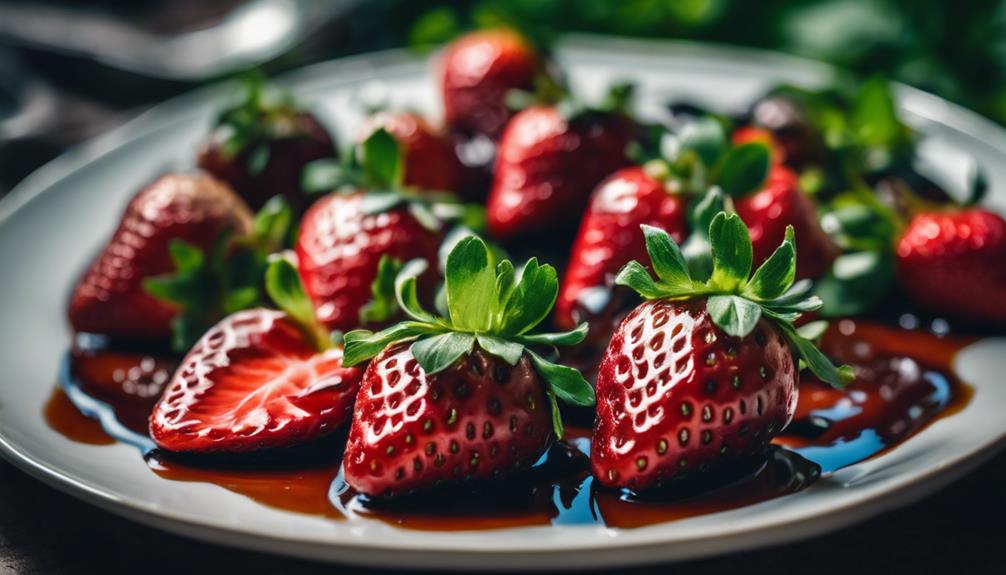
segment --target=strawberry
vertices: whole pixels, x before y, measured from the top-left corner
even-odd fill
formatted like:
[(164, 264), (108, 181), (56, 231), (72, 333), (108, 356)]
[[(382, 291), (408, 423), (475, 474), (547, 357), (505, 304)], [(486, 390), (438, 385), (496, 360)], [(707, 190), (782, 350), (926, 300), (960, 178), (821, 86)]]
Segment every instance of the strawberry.
[(161, 339), (170, 335), (172, 322), (180, 306), (157, 299), (144, 290), (143, 279), (175, 270), (171, 247), (173, 241), (181, 240), (199, 248), (209, 249), (224, 233), (241, 234), (249, 232), (252, 226), (252, 213), (228, 186), (205, 174), (165, 174), (140, 191), (129, 203), (112, 238), (74, 288), (67, 315), (74, 330), (118, 337)]
[(573, 223), (586, 207), (590, 193), (597, 184), (614, 171), (629, 164), (625, 150), (636, 134), (635, 125), (629, 117), (618, 111), (592, 111), (565, 113), (557, 106), (533, 106), (522, 111), (508, 124), (498, 147), (493, 185), (487, 200), (487, 214), (489, 229), (496, 236), (502, 239), (551, 231)]
[(346, 482), (363, 495), (398, 495), (433, 486), (439, 482), (488, 479), (534, 464), (554, 437), (562, 437), (563, 429), (556, 399), (577, 405), (593, 404), (593, 391), (577, 370), (550, 362), (530, 347), (568, 345), (583, 341), (586, 325), (562, 334), (531, 333), (550, 311), (559, 290), (555, 268), (529, 260), (518, 277), (509, 259), (496, 263), (483, 241), (474, 235), (460, 240), (447, 256), (445, 289), (448, 317), (436, 317), (419, 306), (415, 280), (426, 264), (420, 260), (406, 264), (396, 282), (399, 305), (412, 319), (376, 333), (359, 330), (347, 333), (344, 364), (352, 366), (372, 358), (364, 374), (343, 461)]
[(532, 46), (517, 33), (503, 28), (470, 33), (459, 38), (445, 48), (440, 64), (441, 88), (446, 123), (454, 132), (467, 135), (485, 135), (493, 139), (499, 136), (512, 114), (506, 103), (507, 94), (512, 90), (532, 91), (536, 80), (543, 71), (543, 62)]
[(797, 273), (800, 278), (820, 277), (828, 270), (840, 251), (821, 228), (816, 207), (811, 199), (800, 190), (797, 175), (787, 167), (777, 164), (772, 167), (762, 190), (737, 198), (734, 207), (749, 229), (753, 246), (756, 265), (766, 260), (783, 239), (787, 226), (793, 226), (798, 243), (801, 247), (797, 264)]
[(363, 370), (342, 365), (342, 349), (330, 344), (326, 333), (315, 322), (310, 303), (299, 284), (296, 271), (289, 262), (280, 259), (269, 268), (266, 281), (271, 295), (288, 312), (259, 308), (241, 311), (229, 316), (207, 332), (185, 357), (151, 413), (149, 427), (151, 437), (160, 448), (172, 451), (196, 453), (217, 452), (233, 453), (290, 446), (310, 441), (332, 432), (349, 419)]
[(683, 196), (669, 192), (663, 181), (656, 179), (640, 166), (620, 169), (599, 185), (592, 196), (573, 245), (556, 305), (556, 322), (565, 329), (575, 326), (576, 307), (594, 308), (595, 313), (599, 305), (585, 300), (593, 299), (597, 287), (606, 292), (609, 284), (606, 279), (614, 276), (623, 265), (634, 259), (641, 259), (645, 254), (645, 244), (638, 230), (641, 223), (665, 229), (680, 243), (686, 236), (686, 202)]
[(464, 167), (460, 163), (451, 141), (429, 125), (423, 117), (415, 113), (403, 112), (398, 113), (380, 112), (368, 118), (360, 132), (360, 142), (364, 141), (378, 129), (382, 128), (389, 132), (399, 142), (405, 162), (404, 173), (404, 185), (428, 190), (457, 191), (462, 183)]
[(691, 278), (682, 252), (665, 231), (643, 225), (647, 248), (657, 280), (636, 260), (624, 266), (615, 282), (636, 289), (647, 301), (632, 311), (618, 327), (602, 360), (597, 381), (597, 413), (591, 453), (592, 469), (601, 485), (642, 491), (661, 486), (671, 479), (725, 468), (732, 462), (763, 454), (771, 438), (789, 423), (796, 405), (797, 377), (795, 358), (801, 358), (821, 380), (837, 386), (851, 381), (851, 369), (834, 367), (792, 324), (802, 312), (819, 308), (820, 300), (807, 294), (808, 282), (793, 286), (796, 264), (793, 228), (789, 228), (781, 245), (751, 276), (752, 243), (740, 217), (721, 213), (714, 217), (707, 231), (713, 254), (713, 270), (709, 280), (701, 283)]
[(917, 303), (928, 311), (956, 318), (997, 325), (1006, 325), (1006, 221), (998, 214), (977, 207), (944, 211), (922, 211), (914, 215), (897, 243), (896, 252), (896, 272), (900, 285)]
[(278, 194), (283, 195), (299, 214), (306, 205), (307, 198), (302, 191), (300, 181), (302, 169), (311, 161), (337, 155), (332, 138), (314, 115), (300, 108), (289, 95), (271, 86), (264, 86), (260, 80), (250, 80), (242, 99), (237, 105), (222, 112), (209, 138), (204, 144), (199, 154), (198, 166), (231, 185), (256, 211), (269, 199)]

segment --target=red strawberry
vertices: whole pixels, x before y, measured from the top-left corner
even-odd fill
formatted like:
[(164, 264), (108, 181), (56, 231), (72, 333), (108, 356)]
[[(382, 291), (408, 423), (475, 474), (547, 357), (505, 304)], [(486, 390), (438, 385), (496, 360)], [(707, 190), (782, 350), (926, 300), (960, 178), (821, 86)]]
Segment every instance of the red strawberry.
[(283, 312), (258, 308), (233, 314), (208, 331), (184, 359), (150, 416), (150, 436), (160, 448), (172, 451), (195, 452), (240, 452), (288, 446), (309, 441), (330, 433), (349, 419), (361, 376), (361, 369), (342, 367), (342, 349), (335, 347), (319, 352), (296, 323)]
[(333, 193), (317, 201), (304, 215), (296, 245), (300, 274), (307, 293), (313, 302), (320, 320), (328, 329), (349, 330), (359, 325), (359, 311), (371, 298), (371, 285), (377, 274), (380, 258), (384, 254), (404, 262), (418, 257), (436, 263), (442, 233), (425, 228), (402, 206), (381, 213), (364, 212), (366, 194), (362, 192)]
[(226, 231), (236, 234), (248, 233), (252, 226), (252, 215), (247, 206), (225, 185), (206, 174), (166, 174), (143, 189), (131, 200), (111, 240), (75, 287), (69, 306), (68, 314), (73, 330), (122, 337), (154, 339), (165, 338), (171, 333), (171, 322), (178, 308), (148, 294), (142, 286), (143, 279), (173, 271), (175, 267), (168, 249), (171, 240), (179, 239), (206, 250)]
[(957, 318), (1006, 326), (1006, 221), (996, 213), (976, 208), (956, 211), (922, 212), (915, 215), (897, 244), (897, 276), (902, 287), (920, 305), (929, 311)]
[(597, 413), (591, 453), (593, 471), (601, 485), (643, 490), (660, 486), (670, 479), (729, 467), (729, 463), (762, 454), (773, 436), (787, 426), (795, 410), (797, 378), (796, 357), (801, 357), (821, 380), (838, 386), (852, 377), (849, 369), (837, 369), (791, 325), (802, 313), (821, 306), (805, 292), (792, 292), (796, 266), (792, 227), (768, 263), (751, 274), (751, 241), (739, 216), (720, 213), (712, 219), (708, 233), (714, 260), (712, 277), (703, 284), (692, 279), (680, 250), (665, 231), (644, 226), (647, 250), (658, 282), (636, 260), (626, 265), (615, 282), (633, 288), (648, 300), (630, 313), (618, 327), (602, 360), (597, 378)]
[(435, 317), (416, 302), (415, 277), (398, 277), (398, 298), (410, 320), (376, 333), (360, 330), (346, 333), (346, 366), (372, 359), (364, 375), (343, 462), (346, 482), (364, 495), (396, 495), (450, 481), (487, 479), (534, 463), (547, 448), (554, 432), (561, 437), (563, 430), (556, 398), (577, 405), (593, 404), (593, 391), (577, 370), (553, 363), (534, 352), (529, 346), (571, 345), (582, 341), (587, 326), (562, 334), (531, 333), (550, 311), (558, 289), (555, 269), (531, 259), (518, 275), (509, 259), (496, 263), (481, 238), (467, 237), (458, 242), (447, 257), (445, 291), (448, 317)]
[(236, 106), (224, 112), (199, 154), (197, 165), (228, 183), (256, 210), (263, 206), (272, 196), (283, 195), (298, 213), (306, 206), (307, 198), (301, 189), (301, 172), (310, 161), (336, 156), (336, 151), (331, 136), (314, 115), (296, 106), (288, 95), (277, 93), (276, 88), (255, 84), (249, 86), (245, 99)]
[(498, 473), (532, 465), (548, 446), (552, 432), (551, 418), (542, 381), (526, 356), (513, 367), (477, 348), (445, 370), (428, 376), (412, 354), (408, 344), (399, 344), (388, 348), (370, 363), (363, 378), (344, 460), (345, 478), (356, 490), (369, 495), (401, 494), (442, 481), (491, 478)]
[(646, 254), (643, 236), (639, 232), (639, 226), (645, 224), (664, 229), (677, 241), (682, 241), (686, 234), (686, 201), (682, 196), (671, 193), (661, 181), (650, 176), (642, 166), (621, 169), (601, 183), (594, 192), (582, 221), (573, 246), (556, 306), (556, 321), (564, 330), (576, 326), (576, 313), (580, 297), (593, 288), (610, 286), (605, 278), (613, 277), (624, 264), (633, 259), (642, 259)]
[(484, 134), (494, 139), (499, 136), (512, 114), (505, 102), (507, 94), (512, 90), (532, 91), (535, 79), (542, 71), (542, 61), (529, 43), (516, 33), (503, 29), (471, 32), (454, 41), (445, 49), (441, 63), (441, 87), (446, 123), (453, 131), (469, 135)]
[(502, 239), (554, 230), (574, 222), (586, 207), (590, 193), (599, 182), (616, 170), (627, 165), (626, 148), (636, 134), (633, 122), (622, 113), (584, 113), (567, 120), (556, 107), (537, 106), (522, 110), (508, 125), (499, 144), (493, 186), (487, 201), (487, 217), (490, 231)]
[(359, 141), (363, 141), (379, 128), (385, 129), (400, 143), (404, 157), (404, 185), (428, 190), (449, 191), (458, 191), (464, 176), (464, 169), (457, 156), (451, 141), (434, 129), (418, 114), (405, 112), (397, 113), (381, 112), (370, 117), (361, 129)]
[(765, 185), (761, 190), (736, 200), (736, 210), (748, 227), (754, 248), (754, 265), (764, 262), (784, 238), (786, 227), (790, 225), (794, 226), (799, 253), (797, 265), (797, 276), (803, 278), (821, 276), (828, 270), (832, 262), (840, 253), (838, 248), (821, 229), (816, 208), (811, 200), (800, 190), (798, 178), (792, 170), (780, 165), (773, 165)]

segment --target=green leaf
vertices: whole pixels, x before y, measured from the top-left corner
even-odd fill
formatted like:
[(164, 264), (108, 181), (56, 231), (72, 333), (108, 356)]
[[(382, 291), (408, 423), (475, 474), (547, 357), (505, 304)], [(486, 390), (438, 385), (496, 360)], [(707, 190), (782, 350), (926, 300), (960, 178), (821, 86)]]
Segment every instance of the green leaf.
[(828, 321), (823, 320), (819, 320), (806, 323), (796, 328), (797, 333), (802, 337), (810, 341), (815, 341), (822, 337), (829, 327)]
[(714, 166), (727, 149), (727, 140), (721, 123), (714, 118), (707, 116), (685, 125), (679, 132), (677, 136), (679, 149), (679, 153), (690, 151), (696, 154), (705, 166)]
[(552, 387), (547, 385), (545, 387), (546, 397), (548, 398), (553, 428), (556, 438), (560, 440), (564, 437), (564, 427), (555, 392)]
[(520, 342), (529, 345), (537, 344), (555, 346), (567, 346), (576, 345), (582, 342), (588, 333), (590, 326), (586, 323), (581, 323), (576, 329), (565, 332), (555, 333), (544, 333), (526, 334), (518, 337)]
[(724, 193), (732, 197), (741, 197), (760, 188), (767, 178), (771, 164), (771, 153), (768, 147), (761, 143), (752, 142), (733, 147), (725, 155), (717, 169), (715, 180)]
[(360, 163), (369, 182), (373, 185), (384, 187), (400, 187), (402, 183), (404, 174), (404, 162), (398, 141), (386, 129), (380, 128), (372, 133), (362, 144), (359, 149), (361, 154)]
[(854, 379), (854, 373), (849, 366), (836, 367), (813, 343), (800, 335), (792, 325), (784, 322), (776, 322), (792, 346), (796, 355), (804, 361), (813, 374), (824, 382), (837, 388), (843, 387)]
[(740, 217), (735, 214), (719, 213), (710, 224), (709, 234), (713, 258), (713, 272), (709, 282), (710, 286), (723, 291), (732, 292), (742, 287), (746, 282), (751, 270), (753, 250), (748, 231)]
[(679, 248), (667, 232), (659, 228), (646, 225), (641, 225), (645, 240), (646, 248), (651, 260), (651, 264), (662, 285), (666, 287), (668, 292), (681, 291), (687, 291), (693, 288), (693, 284), (687, 268), (687, 264)]
[(439, 232), (443, 227), (443, 223), (428, 206), (420, 202), (413, 201), (408, 203), (407, 208), (409, 212), (418, 223), (424, 228), (433, 232)]
[(334, 159), (320, 159), (308, 163), (304, 168), (301, 175), (301, 187), (307, 194), (313, 194), (329, 192), (347, 186), (358, 186), (363, 184), (353, 169), (345, 163)]
[(706, 308), (713, 322), (731, 336), (743, 338), (750, 334), (760, 319), (763, 311), (759, 304), (739, 296), (729, 295), (717, 295), (708, 298)]
[(512, 262), (508, 259), (504, 259), (496, 266), (496, 290), (498, 301), (498, 317), (495, 324), (499, 326), (503, 324), (503, 315), (516, 287), (516, 273)]
[(422, 335), (438, 334), (444, 332), (443, 328), (419, 322), (401, 322), (376, 333), (368, 330), (353, 330), (344, 335), (344, 353), (342, 362), (344, 366), (351, 367), (368, 360), (380, 353), (384, 348), (393, 343), (410, 339)]
[(534, 328), (548, 315), (555, 303), (558, 293), (558, 281), (556, 269), (550, 265), (539, 265), (536, 258), (531, 258), (525, 264), (519, 275), (516, 285), (504, 308), (500, 330), (504, 335), (518, 335), (526, 333)]
[(418, 277), (424, 273), (429, 265), (422, 259), (414, 259), (405, 264), (396, 276), (394, 288), (398, 304), (408, 315), (419, 321), (433, 323), (437, 321), (435, 317), (424, 309), (418, 300), (417, 287)]
[(309, 341), (319, 350), (327, 349), (330, 345), (329, 333), (317, 320), (312, 302), (304, 290), (299, 274), (293, 264), (285, 258), (276, 258), (270, 264), (266, 271), (265, 278), (266, 290), (270, 297), (278, 307), (288, 315), (300, 328)]
[(762, 265), (757, 269), (745, 288), (744, 293), (758, 299), (769, 300), (779, 297), (791, 287), (795, 279), (796, 265), (796, 255), (794, 233), (793, 226), (787, 226), (784, 241)]
[(820, 313), (826, 317), (841, 317), (865, 313), (874, 307), (893, 287), (895, 278), (894, 259), (888, 248), (881, 251), (855, 252), (839, 256), (835, 261), (829, 274), (819, 280), (813, 290), (825, 302)]
[(657, 299), (664, 297), (665, 293), (652, 278), (649, 273), (643, 265), (633, 259), (621, 268), (614, 281), (616, 285), (626, 286), (635, 291), (641, 296), (646, 299)]
[(268, 143), (262, 143), (252, 149), (247, 158), (246, 165), (248, 172), (251, 176), (256, 176), (262, 173), (268, 164), (270, 157), (270, 149)]
[(477, 334), (477, 340), (480, 346), (488, 353), (502, 359), (510, 365), (516, 365), (523, 353), (525, 347), (520, 343), (514, 342), (486, 334)]
[(360, 323), (380, 323), (390, 320), (397, 312), (399, 308), (397, 301), (398, 291), (396, 287), (396, 279), (403, 266), (400, 261), (384, 253), (379, 261), (377, 274), (371, 285), (372, 300), (360, 309)]
[(895, 144), (904, 134), (903, 126), (898, 118), (895, 103), (886, 79), (878, 76), (866, 81), (861, 87), (853, 104), (851, 112), (851, 122), (858, 140), (863, 144), (869, 146), (889, 146)]
[(169, 244), (169, 254), (176, 269), (179, 273), (184, 273), (196, 270), (204, 265), (205, 259), (203, 251), (198, 247), (183, 240), (174, 237)]
[(450, 366), (463, 355), (471, 351), (476, 337), (472, 333), (449, 332), (417, 340), (411, 347), (411, 351), (428, 376), (429, 375), (439, 372)]
[(282, 249), (284, 241), (288, 234), (293, 217), (291, 207), (283, 196), (277, 195), (268, 200), (255, 216), (254, 225), (255, 235), (268, 246), (268, 250), (272, 252)]
[(496, 278), (490, 254), (484, 242), (476, 236), (462, 238), (448, 256), (445, 270), (448, 307), (452, 324), (458, 329), (472, 331), (489, 331), (497, 309)]
[(708, 236), (708, 231), (714, 217), (725, 210), (725, 198), (721, 189), (717, 186), (710, 187), (700, 200), (693, 203), (689, 211), (689, 222), (692, 232), (686, 240), (681, 249), (683, 256), (686, 260), (690, 275), (694, 281), (707, 281), (712, 272), (712, 252)]
[(363, 214), (370, 215), (386, 212), (406, 201), (402, 195), (396, 192), (390, 191), (370, 191), (364, 195), (360, 205), (360, 210)]
[(527, 351), (537, 371), (550, 387), (559, 400), (572, 405), (585, 406), (594, 405), (595, 400), (594, 390), (578, 370), (570, 367), (553, 363), (528, 349)]

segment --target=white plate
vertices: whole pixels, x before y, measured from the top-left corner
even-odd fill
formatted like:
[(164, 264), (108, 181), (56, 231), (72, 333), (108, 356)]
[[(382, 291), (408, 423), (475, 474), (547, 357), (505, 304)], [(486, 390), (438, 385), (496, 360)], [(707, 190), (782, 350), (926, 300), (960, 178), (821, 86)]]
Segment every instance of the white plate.
[[(34, 174), (0, 204), (0, 379), (0, 446), (5, 457), (28, 472), (69, 493), (137, 521), (206, 541), (331, 561), (390, 566), (457, 568), (532, 568), (618, 565), (695, 557), (800, 539), (834, 529), (921, 497), (969, 471), (997, 450), (1006, 434), (1006, 389), (1001, 378), (1006, 369), (1006, 339), (986, 340), (961, 352), (954, 366), (961, 377), (975, 388), (974, 400), (959, 414), (939, 420), (886, 455), (843, 469), (802, 492), (739, 509), (626, 531), (586, 524), (470, 532), (426, 532), (398, 529), (377, 520), (332, 521), (268, 508), (215, 485), (164, 481), (152, 473), (134, 448), (123, 444), (96, 446), (74, 443), (48, 428), (40, 413), (53, 387), (69, 337), (64, 318), (66, 295), (76, 276), (109, 235), (125, 202), (139, 187), (163, 171), (191, 165), (196, 143), (204, 136), (221, 93), (211, 89), (172, 100), (102, 138), (78, 148)], [(610, 80), (630, 78), (638, 82), (644, 111), (667, 99), (686, 96), (725, 110), (740, 107), (778, 80), (812, 85), (828, 80), (829, 69), (800, 60), (757, 52), (679, 44), (580, 38), (565, 42), (557, 52), (576, 86), (588, 94), (598, 94)], [(362, 117), (354, 97), (364, 86), (383, 84), (393, 104), (435, 111), (435, 91), (425, 62), (395, 51), (312, 66), (286, 78), (303, 100), (316, 107), (344, 141)], [(898, 96), (905, 119), (927, 136), (921, 147), (926, 169), (952, 187), (963, 185), (972, 155), (986, 167), (998, 207), (1006, 205), (1006, 133), (985, 120), (930, 95), (902, 87)]]

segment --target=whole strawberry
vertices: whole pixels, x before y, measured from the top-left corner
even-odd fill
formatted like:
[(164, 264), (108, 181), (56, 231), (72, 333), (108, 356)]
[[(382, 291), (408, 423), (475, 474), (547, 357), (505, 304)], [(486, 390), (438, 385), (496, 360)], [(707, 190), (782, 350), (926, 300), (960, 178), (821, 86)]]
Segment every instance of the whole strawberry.
[(378, 129), (383, 129), (390, 133), (399, 143), (404, 159), (404, 185), (421, 189), (457, 192), (461, 186), (464, 176), (464, 169), (458, 158), (451, 141), (444, 135), (430, 126), (424, 118), (418, 114), (409, 112), (379, 112), (366, 120), (360, 132), (360, 142), (364, 141)]
[(241, 311), (229, 316), (207, 332), (188, 353), (174, 374), (150, 416), (149, 432), (157, 446), (170, 451), (196, 453), (219, 452), (233, 453), (292, 446), (310, 441), (333, 432), (349, 420), (362, 373), (361, 369), (342, 366), (342, 348), (332, 345), (326, 332), (317, 324), (309, 301), (300, 286), (296, 270), (284, 259), (271, 264), (266, 280), (270, 294), (285, 311), (260, 308)]
[(820, 307), (820, 300), (807, 294), (809, 286), (806, 282), (794, 285), (796, 255), (792, 227), (771, 257), (751, 275), (753, 252), (747, 231), (739, 216), (721, 213), (712, 220), (708, 233), (713, 255), (713, 273), (705, 283), (692, 280), (680, 249), (663, 230), (643, 226), (647, 246), (656, 281), (640, 263), (632, 261), (621, 271), (615, 283), (633, 288), (648, 300), (629, 314), (618, 328), (602, 360), (597, 383), (597, 414), (591, 454), (593, 472), (602, 485), (641, 491), (661, 486), (676, 477), (712, 471), (729, 463), (761, 454), (771, 439), (789, 423), (795, 407), (798, 377), (797, 358), (802, 359), (819, 378), (838, 387), (852, 379), (851, 369), (834, 367), (792, 324), (801, 313)]
[(259, 209), (274, 195), (283, 195), (297, 214), (307, 205), (307, 197), (301, 189), (301, 172), (309, 162), (322, 158), (333, 157), (336, 153), (332, 138), (314, 115), (299, 107), (289, 95), (255, 78), (248, 81), (241, 102), (221, 113), (210, 137), (199, 153), (198, 165), (220, 179), (230, 184), (253, 209)]
[(506, 104), (507, 94), (512, 90), (530, 91), (534, 89), (536, 78), (543, 73), (543, 62), (533, 47), (517, 33), (506, 29), (494, 29), (469, 33), (457, 39), (445, 48), (441, 62), (441, 88), (446, 124), (455, 132), (469, 136), (482, 134), (496, 140), (513, 113)]
[(955, 209), (957, 210), (919, 212), (913, 216), (897, 244), (896, 251), (896, 272), (900, 285), (917, 303), (928, 311), (966, 320), (994, 325), (1006, 325), (1006, 221), (996, 213), (977, 208)]
[(140, 191), (129, 203), (112, 238), (77, 284), (71, 297), (67, 314), (74, 331), (103, 334), (108, 336), (147, 339), (166, 339), (171, 333), (173, 320), (179, 310), (178, 306), (153, 297), (144, 288), (144, 279), (171, 272), (176, 268), (172, 250), (173, 242), (182, 241), (207, 251), (225, 234), (244, 234), (251, 230), (253, 217), (247, 206), (226, 185), (206, 174), (165, 174)]
[(653, 176), (642, 165), (618, 170), (599, 185), (593, 193), (572, 248), (556, 305), (556, 323), (566, 329), (575, 326), (580, 307), (596, 314), (607, 301), (608, 286), (621, 267), (629, 261), (643, 258), (646, 252), (643, 237), (639, 232), (639, 226), (644, 224), (664, 229), (677, 241), (683, 241), (687, 234), (687, 202), (685, 197), (668, 188), (666, 182)]
[(397, 280), (398, 304), (412, 319), (379, 332), (355, 331), (346, 334), (345, 365), (355, 365), (373, 357), (364, 374), (343, 461), (347, 484), (365, 495), (398, 495), (448, 481), (452, 482), (492, 478), (533, 464), (547, 448), (552, 438), (563, 434), (557, 399), (577, 405), (592, 405), (593, 391), (577, 370), (553, 363), (530, 348), (577, 344), (586, 334), (586, 325), (567, 333), (531, 333), (552, 308), (558, 289), (556, 273), (552, 267), (530, 259), (518, 275), (508, 259), (497, 264), (481, 239), (471, 236), (461, 240), (449, 253), (446, 264), (446, 293), (448, 317), (436, 317), (417, 304), (416, 276), (426, 264), (420, 260), (406, 265)]
[(493, 184), (486, 205), (489, 230), (497, 237), (504, 239), (544, 233), (573, 225), (586, 208), (590, 194), (596, 185), (613, 172), (629, 164), (626, 149), (636, 136), (636, 126), (618, 105), (605, 110), (573, 110), (560, 106), (533, 106), (518, 113), (507, 126), (498, 146)]

